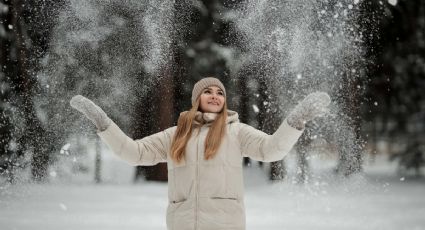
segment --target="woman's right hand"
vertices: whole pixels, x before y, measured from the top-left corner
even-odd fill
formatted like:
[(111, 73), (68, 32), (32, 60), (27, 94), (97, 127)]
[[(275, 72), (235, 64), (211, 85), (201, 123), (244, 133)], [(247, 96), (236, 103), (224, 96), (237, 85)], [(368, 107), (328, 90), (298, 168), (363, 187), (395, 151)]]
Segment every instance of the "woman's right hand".
[(82, 113), (89, 119), (93, 122), (99, 131), (103, 131), (107, 129), (111, 123), (111, 120), (101, 108), (92, 102), (92, 101), (81, 95), (75, 95), (70, 101), (70, 105), (75, 109)]

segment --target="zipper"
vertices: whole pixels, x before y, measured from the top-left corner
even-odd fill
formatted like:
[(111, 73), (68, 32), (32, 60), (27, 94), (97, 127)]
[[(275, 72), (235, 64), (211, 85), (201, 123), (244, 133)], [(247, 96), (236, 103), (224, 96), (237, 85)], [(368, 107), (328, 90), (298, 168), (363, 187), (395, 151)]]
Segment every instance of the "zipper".
[[(198, 217), (199, 193), (199, 180), (198, 182), (199, 176), (199, 149), (203, 149), (199, 146), (202, 142), (202, 138), (200, 133), (199, 135), (199, 139), (197, 144), (196, 159), (196, 177), (195, 175), (196, 188), (195, 197), (196, 195), (195, 213), (195, 230), (199, 229), (198, 228)], [(202, 129), (202, 127), (199, 128)], [(201, 130), (200, 131), (201, 133)]]
[[(202, 130), (205, 129), (209, 130), (208, 129), (206, 126), (202, 126), (200, 127), (199, 140), (197, 145), (197, 149), (196, 153), (197, 155), (196, 160), (197, 158), (196, 167), (196, 196), (195, 215), (195, 230), (198, 230), (199, 214), (198, 216), (199, 202), (200, 180), (199, 178), (200, 172), (199, 158), (204, 156), (204, 155), (204, 145), (202, 145), (204, 139), (205, 142), (206, 135), (204, 136), (201, 135)], [(199, 151), (202, 150), (203, 150), (203, 151)]]

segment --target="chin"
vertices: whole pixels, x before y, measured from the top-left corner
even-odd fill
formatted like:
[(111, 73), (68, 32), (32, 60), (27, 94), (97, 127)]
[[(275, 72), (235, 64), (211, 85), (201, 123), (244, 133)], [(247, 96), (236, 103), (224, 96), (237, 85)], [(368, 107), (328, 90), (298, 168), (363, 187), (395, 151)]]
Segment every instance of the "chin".
[(211, 110), (213, 113), (219, 113), (223, 110), (221, 109), (215, 109)]
[(205, 109), (203, 112), (212, 113), (218, 113), (222, 111), (222, 109), (210, 108)]

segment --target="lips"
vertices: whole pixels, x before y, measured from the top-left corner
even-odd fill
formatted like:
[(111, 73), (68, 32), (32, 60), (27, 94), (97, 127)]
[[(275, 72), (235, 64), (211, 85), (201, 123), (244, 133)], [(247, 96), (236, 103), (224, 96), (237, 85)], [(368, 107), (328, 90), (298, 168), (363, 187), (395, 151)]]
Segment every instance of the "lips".
[(215, 102), (210, 102), (207, 104), (216, 105), (218, 106), (219, 104)]

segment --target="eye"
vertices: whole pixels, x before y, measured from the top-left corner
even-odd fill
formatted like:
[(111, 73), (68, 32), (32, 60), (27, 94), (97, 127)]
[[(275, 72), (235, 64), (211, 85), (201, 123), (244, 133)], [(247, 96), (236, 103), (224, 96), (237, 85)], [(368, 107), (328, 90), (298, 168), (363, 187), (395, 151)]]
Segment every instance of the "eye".
[(210, 94), (212, 92), (209, 90), (205, 90), (204, 93), (206, 94)]
[(219, 91), (218, 94), (222, 96), (224, 95), (222, 91)]

